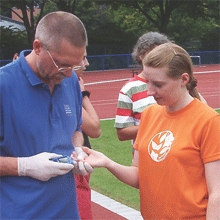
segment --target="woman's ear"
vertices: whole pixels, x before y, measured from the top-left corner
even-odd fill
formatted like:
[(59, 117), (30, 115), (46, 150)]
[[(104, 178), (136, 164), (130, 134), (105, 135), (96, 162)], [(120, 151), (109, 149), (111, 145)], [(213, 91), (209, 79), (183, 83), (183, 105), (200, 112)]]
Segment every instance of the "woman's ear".
[(188, 73), (183, 73), (181, 76), (181, 84), (185, 86), (189, 81), (190, 78)]

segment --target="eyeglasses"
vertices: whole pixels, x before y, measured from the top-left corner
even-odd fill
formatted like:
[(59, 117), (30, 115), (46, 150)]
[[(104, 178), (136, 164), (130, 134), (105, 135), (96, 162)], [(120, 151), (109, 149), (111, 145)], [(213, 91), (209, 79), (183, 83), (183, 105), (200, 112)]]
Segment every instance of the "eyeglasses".
[(69, 70), (75, 70), (73, 71), (81, 69), (85, 66), (83, 59), (81, 63), (82, 63), (81, 67), (80, 65), (76, 66), (63, 67), (59, 68), (57, 64), (55, 62), (51, 54), (47, 48), (45, 44), (42, 45), (45, 47), (45, 48), (52, 61), (54, 65), (58, 70), (58, 72), (62, 72), (61, 73), (65, 72)]

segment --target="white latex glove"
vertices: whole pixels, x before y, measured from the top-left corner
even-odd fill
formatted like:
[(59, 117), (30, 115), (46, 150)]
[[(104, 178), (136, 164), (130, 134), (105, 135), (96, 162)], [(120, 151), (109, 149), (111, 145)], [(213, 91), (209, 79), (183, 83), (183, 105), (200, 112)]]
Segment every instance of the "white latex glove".
[[(75, 165), (74, 163), (73, 173), (75, 174), (79, 174), (84, 176), (88, 174), (93, 172), (94, 169), (92, 167), (89, 163), (80, 161), (76, 161), (78, 162)], [(77, 155), (77, 159), (82, 160), (83, 160), (87, 157), (89, 156), (83, 151), (81, 147), (75, 147), (75, 151)]]
[(65, 163), (61, 163), (48, 160), (62, 155), (59, 155), (54, 153), (50, 153), (44, 152), (30, 157), (24, 157), (18, 158), (18, 175), (21, 176), (27, 176), (43, 181), (47, 181), (52, 177), (58, 176), (59, 175), (63, 175), (67, 173), (74, 168), (74, 165)]

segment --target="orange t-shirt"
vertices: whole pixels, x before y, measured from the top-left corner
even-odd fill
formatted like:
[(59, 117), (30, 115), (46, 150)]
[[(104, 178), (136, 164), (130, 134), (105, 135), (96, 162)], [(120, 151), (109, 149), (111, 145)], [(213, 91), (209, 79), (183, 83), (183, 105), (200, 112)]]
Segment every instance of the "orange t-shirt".
[(139, 130), (134, 147), (139, 153), (139, 178), (140, 196), (141, 212), (144, 219), (205, 219), (208, 199), (208, 193), (206, 183), (204, 165), (206, 163), (220, 159), (220, 115), (214, 110), (196, 99), (184, 108), (174, 113), (169, 113), (164, 106), (160, 106), (156, 104), (145, 109), (142, 114)]

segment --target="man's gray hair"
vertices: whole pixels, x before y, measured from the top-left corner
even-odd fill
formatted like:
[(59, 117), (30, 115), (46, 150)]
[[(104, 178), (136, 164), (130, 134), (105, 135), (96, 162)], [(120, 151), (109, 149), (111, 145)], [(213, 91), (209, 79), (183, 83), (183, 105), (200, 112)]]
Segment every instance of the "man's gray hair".
[(74, 15), (70, 13), (61, 11), (55, 11), (57, 12), (52, 12), (43, 17), (38, 24), (36, 30), (35, 39), (39, 39), (42, 43), (46, 44), (49, 48), (58, 49), (62, 41), (66, 41), (70, 43), (72, 45), (78, 47), (83, 47), (87, 46), (88, 42), (86, 29), (85, 29), (84, 25), (80, 19)]
[(140, 58), (141, 54), (143, 56), (148, 52), (149, 52), (155, 47), (164, 43), (170, 42), (170, 41), (167, 36), (158, 32), (148, 32), (139, 37), (139, 38), (137, 42), (133, 48), (132, 56), (133, 60), (142, 65), (142, 61)]

